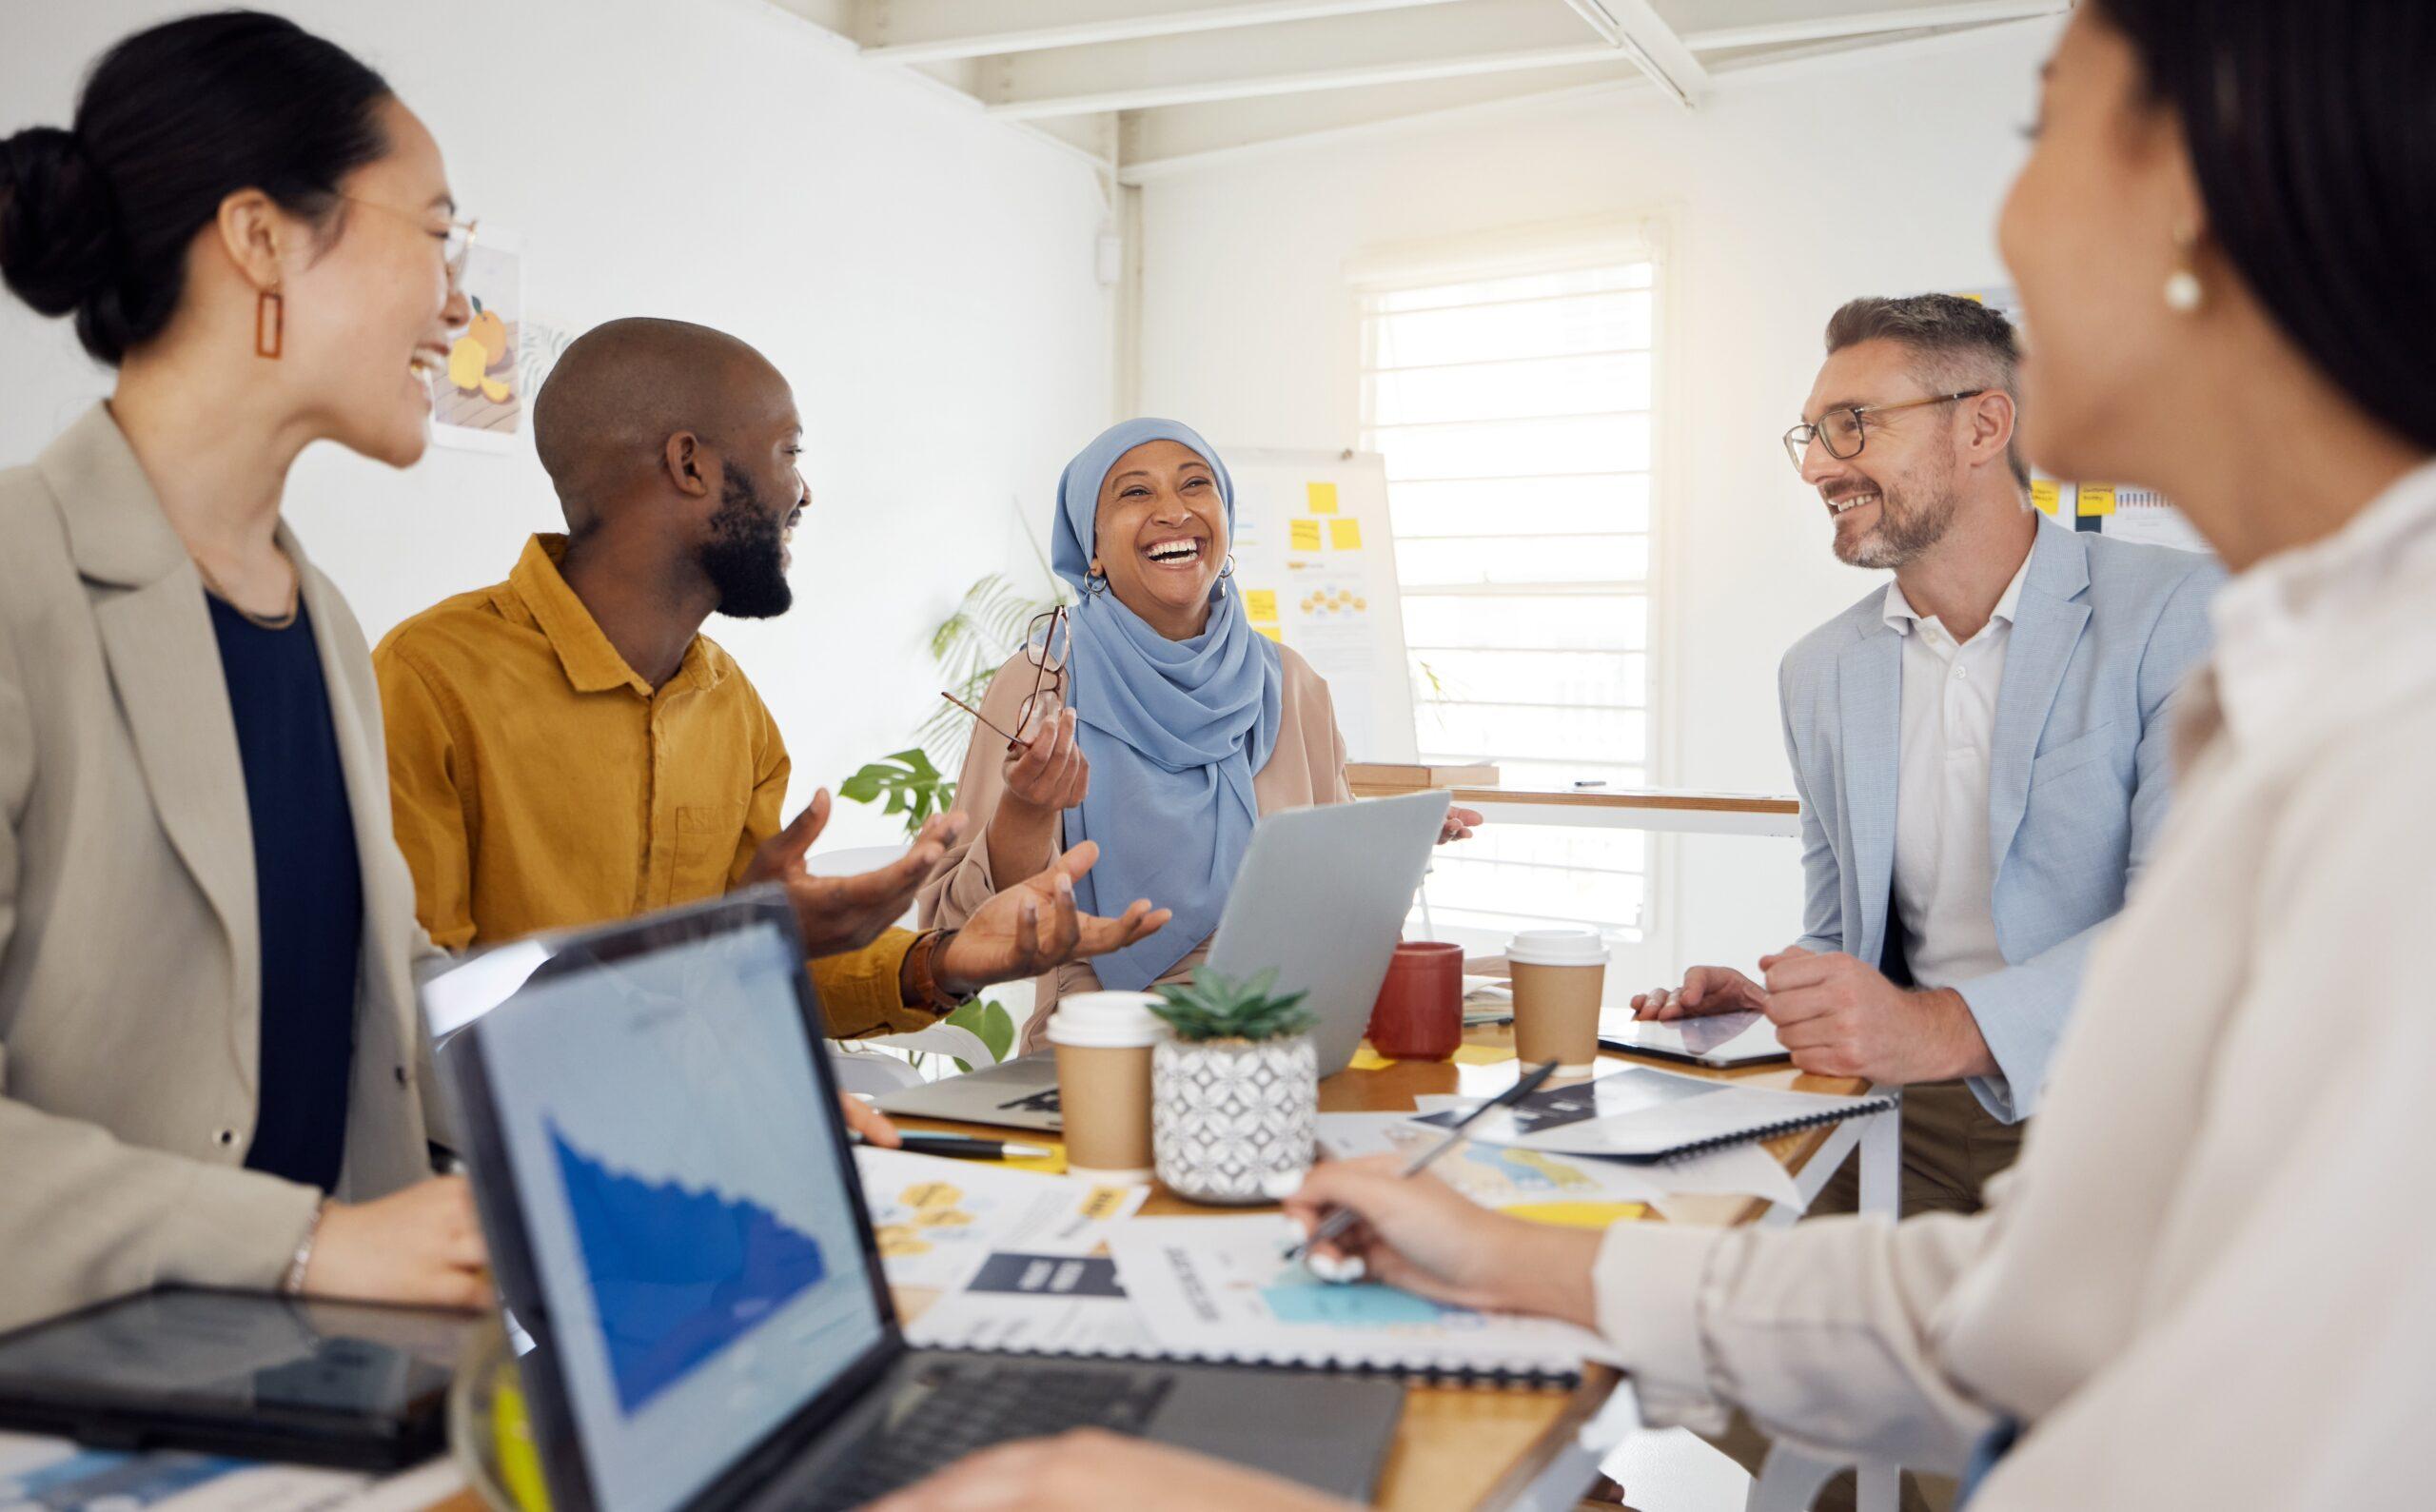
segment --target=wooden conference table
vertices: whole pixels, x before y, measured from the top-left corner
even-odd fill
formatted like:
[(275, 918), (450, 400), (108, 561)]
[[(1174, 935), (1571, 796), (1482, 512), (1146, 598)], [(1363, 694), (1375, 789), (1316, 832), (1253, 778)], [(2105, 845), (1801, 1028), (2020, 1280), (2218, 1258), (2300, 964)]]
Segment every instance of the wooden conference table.
[[(1579, 1388), (1569, 1391), (1413, 1384), (1378, 1492), (1377, 1505), (1404, 1512), (1501, 1505), (1522, 1491), (1604, 1403), (1616, 1381), (1613, 1372), (1594, 1368)], [(1321, 1083), (1320, 1108), (1328, 1112), (1410, 1111), (1417, 1096), (1439, 1094), (1493, 1095), (1510, 1086), (1520, 1072), (1508, 1026), (1467, 1030), (1468, 1062), (1503, 1051), (1505, 1059), (1489, 1063), (1396, 1062), (1372, 1070), (1351, 1069)], [(1758, 1197), (1707, 1196), (1676, 1200), (1677, 1220), (1724, 1226), (1758, 1221), (1771, 1205)], [(1713, 1075), (1754, 1085), (1837, 1094), (1866, 1092), (1867, 1083), (1776, 1068)], [(1833, 1126), (1781, 1137), (1766, 1147), (1791, 1169), (1799, 1172), (1835, 1134)], [(1192, 1205), (1159, 1187), (1141, 1210), (1145, 1216), (1208, 1215), (1247, 1211)], [(902, 1119), (901, 1126), (1004, 1137), (1007, 1130), (928, 1119)], [(900, 1305), (911, 1312), (928, 1299), (899, 1291)], [(1603, 1051), (1601, 1060), (1623, 1063), (1633, 1058)], [(1668, 1070), (1691, 1070), (1680, 1064), (1651, 1061)]]
[[(1595, 1367), (1573, 1391), (1412, 1384), (1380, 1486), (1376, 1505), (1401, 1512), (1502, 1506), (1520, 1494), (1565, 1449), (1570, 1436), (1603, 1405), (1618, 1379), (1612, 1371)], [(1326, 1111), (1409, 1111), (1418, 1096), (1436, 1094), (1495, 1095), (1519, 1075), (1509, 1026), (1468, 1029), (1464, 1061), (1394, 1062), (1375, 1069), (1351, 1069), (1321, 1083), (1319, 1107)], [(1677, 1199), (1676, 1219), (1719, 1226), (1757, 1222), (1771, 1205), (1757, 1197), (1707, 1196)], [(1835, 1094), (1865, 1092), (1868, 1084), (1776, 1068), (1738, 1072), (1694, 1072), (1762, 1086)], [(1766, 1146), (1790, 1170), (1799, 1173), (1836, 1135), (1833, 1126), (1781, 1137)], [(1140, 1211), (1151, 1216), (1235, 1214), (1247, 1209), (1193, 1205), (1157, 1188)], [(1001, 1128), (906, 1117), (900, 1127), (1006, 1137)], [(480, 1501), (469, 1491), (438, 1504), (431, 1512), (482, 1512)], [(913, 1315), (930, 1301), (930, 1293), (898, 1287), (899, 1310)], [(1626, 1062), (1635, 1058), (1602, 1051), (1601, 1061)], [(1649, 1062), (1679, 1072), (1692, 1070), (1678, 1064)]]

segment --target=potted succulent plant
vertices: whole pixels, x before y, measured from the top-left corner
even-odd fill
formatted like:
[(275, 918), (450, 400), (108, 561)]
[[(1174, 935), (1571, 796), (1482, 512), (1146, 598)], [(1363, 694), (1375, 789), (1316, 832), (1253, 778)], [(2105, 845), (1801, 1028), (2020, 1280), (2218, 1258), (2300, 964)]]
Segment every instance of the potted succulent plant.
[(1175, 1036), (1155, 1046), (1152, 1064), (1153, 1153), (1157, 1177), (1176, 1194), (1200, 1203), (1247, 1204), (1271, 1201), (1293, 1189), (1313, 1161), (1317, 1112), (1316, 1052), (1309, 1031), (1316, 1020), (1302, 992), (1273, 993), (1274, 970), (1240, 981), (1203, 970), (1188, 983), (1158, 989), (1162, 1002), (1151, 1009), (1172, 1028)]

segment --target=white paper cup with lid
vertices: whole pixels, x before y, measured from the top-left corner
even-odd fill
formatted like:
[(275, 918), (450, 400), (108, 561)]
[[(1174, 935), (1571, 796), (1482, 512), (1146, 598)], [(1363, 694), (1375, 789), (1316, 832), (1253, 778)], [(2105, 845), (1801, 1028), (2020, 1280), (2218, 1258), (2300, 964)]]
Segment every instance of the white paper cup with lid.
[(1139, 1183), (1150, 1180), (1152, 1161), (1150, 1101), (1152, 1049), (1169, 1031), (1149, 1008), (1162, 1000), (1152, 993), (1108, 991), (1077, 994), (1059, 1001), (1045, 1032), (1056, 1054), (1063, 1139), (1070, 1174), (1093, 1179)]
[(1599, 1019), (1608, 953), (1601, 934), (1586, 928), (1522, 931), (1514, 935), (1506, 952), (1511, 975), (1517, 1059), (1530, 1066), (1552, 1060), (1559, 1062), (1559, 1077), (1588, 1076), (1596, 1068)]

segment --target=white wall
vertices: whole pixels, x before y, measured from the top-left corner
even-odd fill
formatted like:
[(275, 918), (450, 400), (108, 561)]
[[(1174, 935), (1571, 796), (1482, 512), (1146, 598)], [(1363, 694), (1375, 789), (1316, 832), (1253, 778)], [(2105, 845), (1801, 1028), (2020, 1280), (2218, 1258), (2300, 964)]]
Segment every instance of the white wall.
[[(1058, 468), (1108, 418), (1110, 301), (1093, 272), (1104, 202), (1089, 167), (907, 78), (860, 66), (831, 38), (759, 0), (420, 0), (412, 5), (264, 0), (378, 67), (437, 134), (466, 211), (524, 238), (527, 317), (573, 333), (622, 314), (678, 316), (731, 330), (761, 347), (791, 379), (809, 431), (803, 466), (815, 504), (796, 542), (795, 612), (764, 624), (715, 620), (709, 632), (737, 654), (780, 721), (796, 758), (795, 799), (904, 744), (936, 695), (921, 638), (980, 573), (1031, 564), (1013, 509), (1043, 536)], [(371, 636), (442, 596), (504, 579), (527, 531), (556, 527), (556, 503), (526, 436), (510, 457), (442, 449), (401, 475), (325, 446), (306, 455), (293, 478), (287, 511), (310, 552), (345, 590)], [(103, 48), (130, 29), (200, 8), (200, 0), (0, 0), (0, 131), (69, 120), (75, 85)], [(108, 383), (67, 329), (0, 299), (0, 465), (26, 461)], [(886, 840), (894, 824), (844, 803), (830, 844)]]
[[(1359, 333), (1346, 263), (1381, 249), (1595, 217), (1660, 214), (1670, 223), (1672, 423), (1662, 460), (1661, 554), (1674, 564), (1660, 614), (1672, 647), (1674, 697), (1656, 763), (1660, 781), (1694, 787), (1791, 791), (1776, 708), (1775, 667), (1786, 645), (1880, 580), (1833, 560), (1824, 513), (1789, 467), (1777, 437), (1796, 420), (1820, 358), (1824, 319), (1846, 297), (2002, 283), (1990, 228), (2021, 150), (2052, 28), (2043, 22), (1809, 66), (1772, 78), (1721, 76), (1714, 97), (1693, 113), (1644, 93), (1614, 92), (1443, 118), (1434, 124), (1253, 153), (1152, 180), (1144, 187), (1143, 407), (1190, 422), (1223, 444), (1337, 448), (1357, 442)], [(1798, 932), (1798, 852), (1787, 840), (1688, 838), (1680, 846), (1680, 910), (1625, 972), (1673, 970), (1677, 956), (1743, 963)]]

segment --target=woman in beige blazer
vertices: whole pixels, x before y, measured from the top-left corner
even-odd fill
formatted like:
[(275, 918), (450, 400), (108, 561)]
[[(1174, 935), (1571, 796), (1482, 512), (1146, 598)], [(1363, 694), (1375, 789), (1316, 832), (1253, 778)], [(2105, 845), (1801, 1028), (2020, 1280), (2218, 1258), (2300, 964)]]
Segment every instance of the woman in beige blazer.
[(425, 372), (467, 313), (456, 278), (462, 241), (433, 139), (375, 74), (339, 49), (275, 17), (230, 11), (175, 22), (127, 39), (102, 60), (81, 95), (74, 130), (32, 128), (0, 143), (0, 277), (39, 312), (72, 316), (88, 351), (119, 370), (113, 397), (74, 422), (32, 464), (0, 472), (0, 1323), (3, 1326), (164, 1281), (472, 1306), (484, 1296), (481, 1243), (462, 1181), (431, 1174), (410, 960), (427, 949), (390, 826), (380, 709), (364, 639), (340, 594), (307, 561), (279, 512), (289, 463), (316, 439), (400, 466), (422, 452), (429, 420)]
[[(972, 820), (921, 895), (923, 923), (953, 928), (991, 896), (1000, 877), (1031, 875), (1071, 846), (1096, 845), (1095, 870), (1077, 888), (1153, 897), (1175, 915), (1162, 934), (1041, 978), (1024, 1049), (1037, 1049), (1057, 998), (1104, 987), (1140, 988), (1185, 977), (1200, 963), (1257, 817), (1284, 809), (1350, 801), (1345, 752), (1327, 685), (1299, 655), (1254, 629), (1232, 579), (1233, 483), (1215, 449), (1186, 425), (1143, 418), (1110, 428), (1074, 459), (1061, 479), (1052, 563), (1080, 599), (1056, 623), (1043, 624), (990, 682), (960, 777), (955, 807)], [(1468, 836), (1480, 815), (1453, 810), (1441, 840)]]
[[(2119, 918), (2097, 944), (2037, 1122), (1984, 1213), (1724, 1229), (1627, 1222), (1602, 1235), (1524, 1224), (1372, 1161), (1321, 1168), (1289, 1206), (1306, 1224), (1338, 1206), (1365, 1219), (1333, 1258), (1435, 1298), (1567, 1318), (1601, 1333), (1655, 1421), (1712, 1421), (1722, 1404), (1818, 1452), (1962, 1473), (1969, 1512), (2251, 1508), (2320, 1512), (2428, 1506), (2427, 1421), (2436, 1410), (2436, 1228), (2416, 1172), (2436, 1139), (2436, 1029), (2426, 955), (2436, 893), (2436, 382), (2435, 7), (2363, 0), (2093, 0), (2076, 9), (2047, 68), (2036, 141), (1997, 228), (2027, 315), (2024, 422), (2029, 453), (2059, 476), (2133, 481), (2173, 499), (2236, 574), (2215, 599), (2215, 654), (2180, 696), (2175, 811)], [(984, 1456), (885, 1510), (980, 1506), (1307, 1507), (1313, 1499), (1159, 1450), (1076, 1441)], [(1768, 973), (1772, 1016), (1809, 985), (1796, 959)]]

